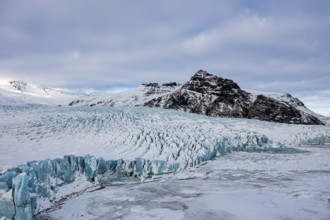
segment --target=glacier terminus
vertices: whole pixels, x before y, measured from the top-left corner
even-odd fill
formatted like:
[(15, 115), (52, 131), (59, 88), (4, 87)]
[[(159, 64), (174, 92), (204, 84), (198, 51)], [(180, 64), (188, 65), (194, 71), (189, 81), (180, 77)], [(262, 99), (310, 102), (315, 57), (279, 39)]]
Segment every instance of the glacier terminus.
[(329, 137), (330, 130), (329, 126), (309, 125), (294, 125), (247, 119), (229, 118), (214, 118), (197, 114), (143, 107), (116, 107), (100, 106), (92, 108), (88, 107), (56, 107), (37, 105), (27, 105), (25, 106), (2, 106), (0, 115), (4, 119), (1, 123), (1, 147), (1, 165), (2, 169), (0, 179), (1, 194), (0, 209), (2, 215), (9, 219), (15, 217), (22, 220), (19, 216), (33, 216), (51, 208), (63, 199), (76, 193), (80, 193), (89, 189), (96, 189), (112, 183), (133, 181), (144, 182), (166, 174), (177, 173), (233, 152), (272, 152), (301, 153), (295, 147), (306, 145), (323, 145), (330, 142)]

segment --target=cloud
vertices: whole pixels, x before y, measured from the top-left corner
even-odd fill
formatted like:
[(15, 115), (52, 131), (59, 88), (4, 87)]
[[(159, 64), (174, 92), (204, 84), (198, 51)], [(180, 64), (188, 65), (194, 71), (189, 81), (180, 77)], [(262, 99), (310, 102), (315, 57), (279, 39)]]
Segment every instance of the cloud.
[(176, 1), (172, 0), (148, 1), (86, 1), (77, 0), (69, 1), (60, 0), (47, 3), (41, 0), (21, 1), (0, 1), (0, 77), (20, 79), (37, 83), (70, 88), (99, 88), (135, 86), (143, 82), (160, 82), (173, 81), (186, 82), (195, 71), (201, 68), (220, 76), (233, 79), (243, 88), (267, 90), (300, 94), (307, 91), (314, 94), (328, 89), (329, 83), (330, 39), (330, 5), (324, 1), (293, 0), (288, 2), (251, 0), (245, 1), (206, 0), (202, 1)]
[(183, 43), (183, 48), (190, 52), (197, 53), (204, 52), (208, 50), (212, 50), (220, 48), (234, 42), (243, 43), (255, 43), (269, 36), (268, 27), (269, 22), (267, 18), (264, 18), (253, 15), (248, 14), (226, 22), (218, 27), (208, 31), (202, 32), (191, 38), (186, 39)]
[(312, 110), (322, 115), (324, 115), (330, 117), (330, 101), (329, 103), (330, 97), (330, 91), (329, 89), (327, 90), (323, 90), (312, 93), (303, 93), (298, 95), (301, 96), (301, 100), (303, 100), (306, 106)]

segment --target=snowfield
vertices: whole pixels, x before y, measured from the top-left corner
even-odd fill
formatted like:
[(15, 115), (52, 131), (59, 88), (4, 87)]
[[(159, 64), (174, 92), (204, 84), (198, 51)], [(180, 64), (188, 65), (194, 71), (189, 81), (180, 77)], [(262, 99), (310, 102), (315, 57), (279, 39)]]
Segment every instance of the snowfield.
[(78, 99), (82, 97), (86, 97), (87, 95), (86, 93), (79, 91), (75, 91), (67, 89), (57, 88), (53, 88), (46, 86), (42, 86), (24, 82), (25, 81), (9, 80), (5, 80), (0, 78), (0, 105), (13, 105), (36, 104), (53, 105), (66, 104), (74, 99)]
[[(304, 169), (311, 173), (315, 170), (326, 170), (325, 181), (329, 176), (329, 156), (328, 147), (324, 148), (324, 154), (317, 150), (311, 155), (291, 148), (293, 147), (330, 144), (330, 126), (292, 125), (245, 119), (216, 118), (171, 110), (156, 109), (140, 107), (109, 107), (105, 106), (87, 107), (62, 107), (35, 105), (26, 105), (22, 106), (0, 106), (0, 173), (0, 214), (8, 218), (36, 214), (55, 206), (64, 198), (73, 194), (115, 183), (137, 180), (147, 182), (167, 173), (178, 173), (174, 179), (164, 184), (182, 179), (190, 179), (188, 169), (209, 160), (218, 159), (201, 168), (203, 173), (193, 171), (191, 178), (199, 180), (190, 182), (194, 188), (199, 182), (212, 176), (209, 172), (221, 173), (226, 165), (222, 163), (223, 158), (231, 158), (231, 152), (242, 151), (250, 153), (232, 154), (239, 155), (230, 162), (239, 178), (246, 173), (243, 161), (251, 163), (261, 155), (268, 157), (276, 164), (286, 164), (286, 160), (291, 160), (287, 164), (299, 176)], [(144, 211), (150, 209), (135, 203), (124, 210), (124, 214), (137, 212), (134, 218), (154, 217), (161, 218), (164, 210), (177, 210), (176, 206), (171, 206), (169, 201), (167, 206), (151, 210), (155, 214), (143, 215)], [(165, 218), (188, 218), (195, 215), (178, 210)], [(85, 214), (93, 211), (88, 209), (82, 212), (85, 219), (108, 218), (97, 215), (98, 209), (93, 210), (94, 214)], [(267, 172), (272, 175), (272, 164), (261, 158)], [(251, 205), (255, 209), (267, 194), (262, 194)], [(243, 190), (243, 196), (251, 196), (259, 191), (253, 187), (251, 192)], [(89, 203), (88, 196), (93, 194), (87, 194), (82, 197), (81, 207)], [(110, 199), (113, 187), (111, 186), (95, 193), (110, 193)], [(297, 168), (293, 166), (299, 156), (304, 161)], [(206, 196), (203, 200), (205, 204), (209, 197), (212, 206), (215, 198)], [(322, 215), (310, 215), (313, 216), (329, 216), (322, 205)], [(194, 191), (203, 193), (207, 188), (198, 188)], [(151, 183), (150, 191), (159, 186), (155, 183)], [(63, 216), (60, 212), (55, 211), (51, 216)], [(222, 190), (220, 182), (213, 190)], [(217, 185), (215, 179), (205, 184)], [(234, 217), (230, 215), (223, 219), (236, 219), (234, 212)], [(115, 210), (126, 202), (111, 207)], [(285, 195), (285, 190), (279, 195), (275, 189), (275, 196)], [(199, 219), (209, 216), (201, 213)], [(182, 210), (192, 204), (182, 205)], [(260, 178), (251, 174), (251, 179)], [(323, 193), (330, 193), (325, 187)], [(289, 184), (290, 191), (295, 187)], [(175, 200), (175, 187), (172, 193)], [(132, 186), (123, 186), (123, 190)], [(188, 186), (181, 190), (190, 190)], [(142, 184), (141, 188), (150, 186)], [(180, 176), (188, 173), (188, 177)], [(298, 212), (303, 204), (297, 208)], [(231, 202), (235, 203), (235, 197)], [(232, 190), (236, 189), (234, 184)]]

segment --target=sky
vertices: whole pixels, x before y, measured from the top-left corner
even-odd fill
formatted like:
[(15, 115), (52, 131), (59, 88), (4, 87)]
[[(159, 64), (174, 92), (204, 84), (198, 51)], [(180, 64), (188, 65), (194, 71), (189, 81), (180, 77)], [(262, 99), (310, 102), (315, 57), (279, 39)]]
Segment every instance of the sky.
[(27, 1), (13, 0), (0, 0), (0, 78), (22, 80), (48, 86), (76, 89), (117, 90), (134, 87), (144, 82), (166, 82), (173, 81), (184, 83), (199, 69), (203, 69), (213, 74), (234, 80), (241, 88), (246, 89), (277, 92), (287, 92), (300, 99), (310, 108), (318, 113), (330, 116), (330, 0), (289, 0), (285, 1), (271, 0), (159, 0), (155, 1), (151, 0), (100, 0), (96, 1), (88, 0), (31, 0)]

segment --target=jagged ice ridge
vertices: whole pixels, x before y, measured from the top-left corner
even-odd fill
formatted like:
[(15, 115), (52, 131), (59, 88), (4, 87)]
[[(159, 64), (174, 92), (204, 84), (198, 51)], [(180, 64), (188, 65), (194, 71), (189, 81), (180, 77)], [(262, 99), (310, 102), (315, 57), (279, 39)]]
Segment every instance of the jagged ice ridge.
[[(75, 192), (80, 192), (108, 181), (112, 181), (122, 177), (136, 177), (142, 179), (170, 172), (175, 172), (232, 151), (256, 151), (264, 149), (298, 146), (304, 144), (322, 144), (330, 142), (330, 128), (326, 126), (291, 125), (243, 119), (230, 119), (212, 118), (205, 116), (169, 110), (154, 109), (138, 107), (123, 108), (103, 107), (78, 107), (72, 108), (36, 106), (1, 106), (0, 115), (4, 120), (0, 123), (1, 129), (1, 146), (7, 145), (9, 149), (2, 149), (1, 156), (1, 168), (10, 167), (0, 173), (0, 215), (9, 218), (24, 219), (53, 206), (56, 202)], [(15, 158), (15, 155), (23, 158), (17, 158), (16, 162), (11, 164), (4, 158)], [(34, 150), (41, 148), (39, 154), (33, 155), (25, 153)], [(35, 159), (41, 160), (20, 165), (24, 161)], [(59, 155), (71, 154), (73, 149), (76, 153), (60, 159)], [(77, 156), (75, 155), (91, 154), (96, 156)], [(42, 160), (46, 155), (52, 159)]]

